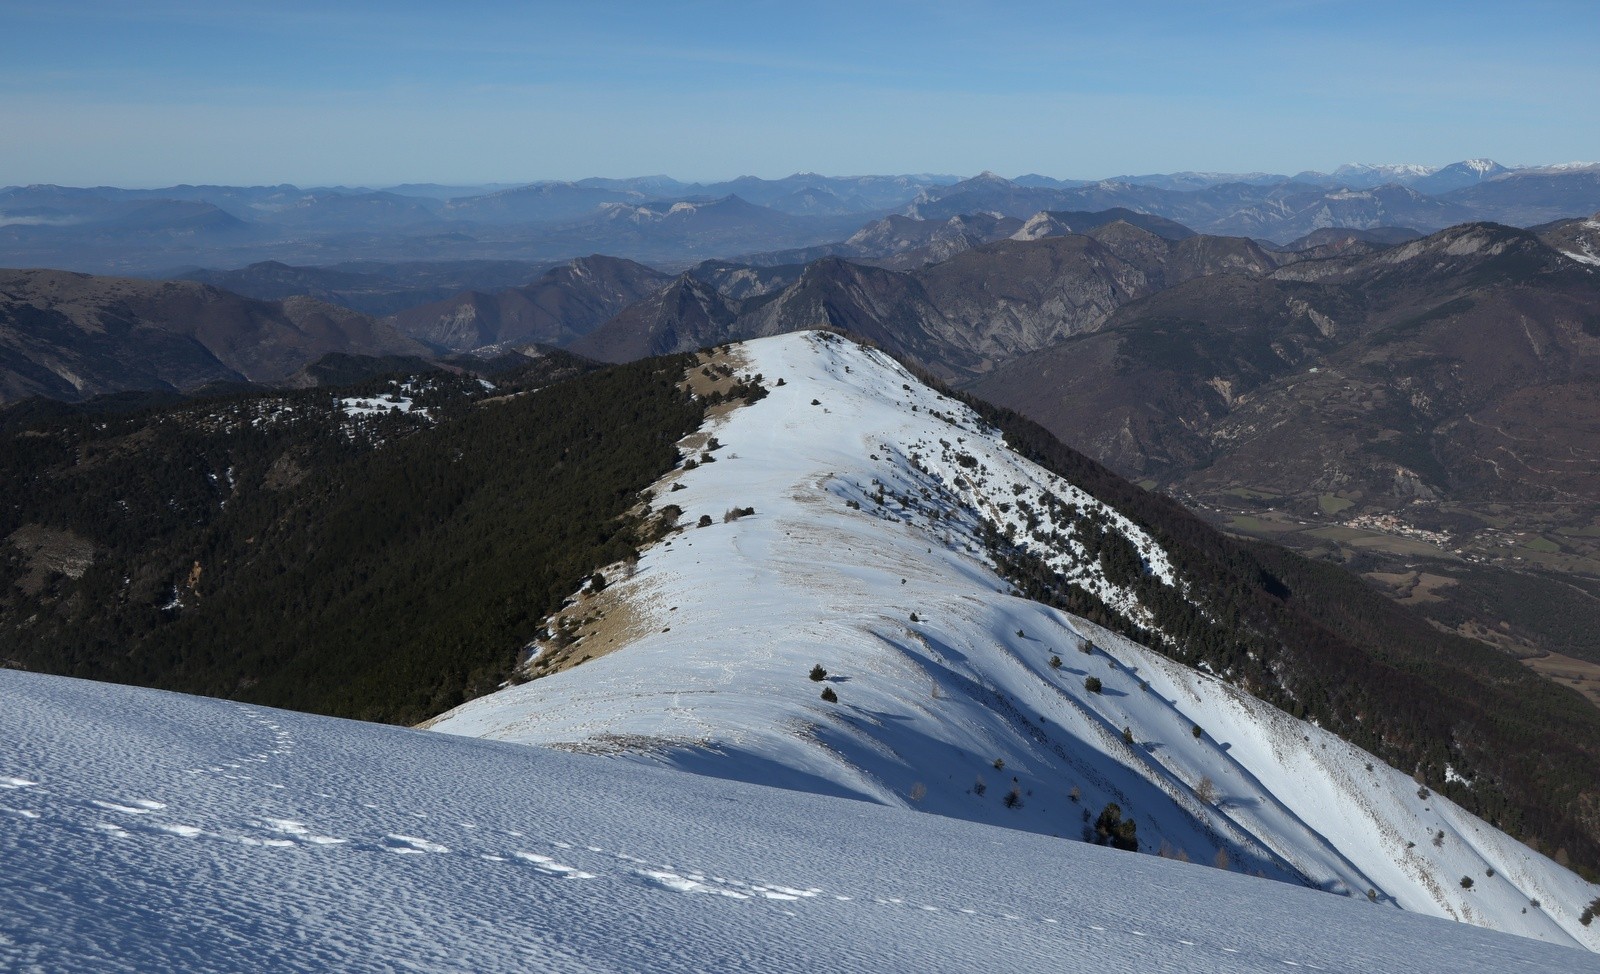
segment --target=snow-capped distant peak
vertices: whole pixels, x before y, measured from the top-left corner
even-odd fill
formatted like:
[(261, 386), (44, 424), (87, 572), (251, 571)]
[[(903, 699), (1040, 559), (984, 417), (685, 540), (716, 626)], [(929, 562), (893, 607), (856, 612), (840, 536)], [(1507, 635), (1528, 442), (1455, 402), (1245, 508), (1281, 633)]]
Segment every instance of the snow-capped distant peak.
[(1337, 737), (1292, 718), (1235, 688), (1072, 615), (1020, 597), (1000, 571), (999, 552), (1032, 557), (1131, 619), (1149, 621), (1135, 595), (1089, 551), (1114, 537), (1153, 584), (1181, 596), (1186, 589), (1159, 543), (1120, 513), (1017, 454), (971, 410), (919, 382), (887, 355), (814, 331), (734, 345), (700, 367), (763, 382), (767, 397), (714, 417), (680, 446), (692, 460), (653, 487), (654, 504), (683, 526), (643, 552), (635, 570), (610, 573), (604, 591), (577, 593), (560, 639), (540, 648), (532, 681), (465, 704), (434, 722), (434, 730), (618, 756), (726, 778), (849, 797), (1079, 840), (1109, 802), (1136, 823), (1139, 848), (1567, 944), (1600, 947), (1600, 929), (1580, 926), (1575, 913), (1598, 889)]
[(1336, 176), (1369, 175), (1380, 175), (1398, 178), (1417, 178), (1429, 175), (1438, 170), (1436, 168), (1415, 164), (1380, 164), (1348, 163), (1338, 167), (1332, 175)]

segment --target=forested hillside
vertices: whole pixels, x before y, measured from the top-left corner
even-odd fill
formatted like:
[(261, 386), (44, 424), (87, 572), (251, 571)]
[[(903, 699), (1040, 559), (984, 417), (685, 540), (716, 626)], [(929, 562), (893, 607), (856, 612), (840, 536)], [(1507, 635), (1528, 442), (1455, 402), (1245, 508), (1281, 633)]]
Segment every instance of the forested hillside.
[(499, 684), (547, 614), (597, 566), (625, 558), (635, 549), (635, 523), (625, 515), (640, 491), (677, 460), (676, 440), (698, 424), (704, 406), (678, 390), (684, 360), (661, 359), (586, 375), (516, 396), (517, 379), (490, 392), (476, 379), (442, 374), (375, 382), (357, 390), (223, 398), (130, 415), (81, 414), (8, 431), (0, 462), (0, 538), (6, 538), (0, 563), (0, 659), (10, 666), (209, 694), (350, 717), (412, 723)]

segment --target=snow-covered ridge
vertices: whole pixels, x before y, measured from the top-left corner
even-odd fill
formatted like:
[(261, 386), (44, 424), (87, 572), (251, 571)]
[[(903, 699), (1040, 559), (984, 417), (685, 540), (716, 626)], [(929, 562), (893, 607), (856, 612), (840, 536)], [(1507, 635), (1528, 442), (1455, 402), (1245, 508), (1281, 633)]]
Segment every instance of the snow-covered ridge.
[(340, 972), (712, 971), (963, 972), (1004, 968), (1098, 974), (1162, 971), (1235, 974), (1306, 969), (1370, 974), (1600, 972), (1593, 955), (1202, 868), (893, 809), (566, 754), (0, 669), (0, 971), (90, 974)]
[[(1231, 687), (1074, 617), (1019, 597), (995, 571), (985, 537), (999, 532), (1136, 619), (1138, 602), (1085, 555), (1080, 532), (1093, 523), (1126, 538), (1151, 576), (1181, 588), (1165, 552), (1141, 529), (1069, 483), (1017, 456), (969, 410), (917, 382), (888, 357), (828, 334), (806, 332), (736, 345), (729, 357), (744, 375), (762, 374), (768, 397), (709, 421), (693, 448), (713, 456), (656, 484), (656, 505), (679, 505), (686, 528), (645, 551), (634, 574), (576, 600), (612, 614), (574, 650), (591, 657), (578, 666), (472, 702), (439, 719), (435, 730), (623, 757), (714, 776), (843, 796), (1079, 840), (1108, 802), (1136, 822), (1140, 849), (1320, 888), (1361, 901), (1475, 923), (1559, 943), (1600, 947), (1600, 929), (1577, 922), (1597, 889), (1366, 754)], [(815, 664), (828, 671), (821, 682), (806, 678)]]

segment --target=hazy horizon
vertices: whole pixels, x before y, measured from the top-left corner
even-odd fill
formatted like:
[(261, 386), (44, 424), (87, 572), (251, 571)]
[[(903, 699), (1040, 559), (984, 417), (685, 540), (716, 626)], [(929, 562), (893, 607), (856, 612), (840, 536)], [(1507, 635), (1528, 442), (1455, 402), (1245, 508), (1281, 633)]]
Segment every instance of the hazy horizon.
[[(1009, 180), (1036, 175), (1062, 180), (1098, 181), (1119, 178), (1193, 173), (1203, 175), (1278, 175), (1289, 177), (1312, 172), (1330, 175), (1343, 165), (1420, 165), (1435, 169), (1465, 160), (1489, 158), (1480, 154), (1441, 162), (1417, 162), (1413, 160), (1347, 160), (1340, 163), (1287, 172), (1259, 168), (1228, 171), (1187, 168), (1096, 174), (1047, 172), (1038, 167), (1010, 173), (987, 169), (963, 173), (923, 171), (891, 172), (822, 172), (795, 170), (779, 173), (742, 173), (697, 178), (657, 172), (623, 174), (591, 173), (562, 177), (536, 176), (514, 179), (480, 180), (452, 179), (406, 179), (397, 181), (356, 183), (319, 180), (242, 183), (172, 180), (135, 183), (106, 182), (73, 184), (47, 180), (5, 183), (0, 186), (56, 185), (75, 189), (109, 188), (144, 191), (184, 186), (224, 186), (244, 188), (293, 184), (298, 189), (383, 191), (401, 187), (427, 185), (492, 191), (546, 183), (578, 182), (587, 179), (628, 180), (666, 177), (688, 185), (712, 185), (750, 177), (773, 181), (808, 173), (826, 178), (925, 177), (962, 181), (991, 171)], [(1544, 160), (1509, 162), (1495, 158), (1491, 160), (1512, 169), (1570, 165), (1600, 166), (1600, 160)]]
[(162, 186), (175, 184), (377, 186), (423, 181), (471, 185), (662, 171), (691, 182), (796, 173), (1023, 172), (1075, 178), (1181, 171), (1328, 171), (1346, 162), (1443, 164), (1481, 156), (1509, 164), (1600, 158), (1600, 101), (1580, 92), (1600, 90), (1600, 20), (1589, 0), (1541, 0), (1510, 11), (1501, 3), (1395, 4), (1356, 0), (1228, 0), (1208, 5), (1151, 0), (1117, 4), (1023, 2), (983, 11), (956, 2), (858, 4), (694, 3), (672, 5), (473, 2), (442, 16), (432, 4), (354, 2), (333, 7), (291, 0), (267, 10), (235, 0), (159, 0), (135, 6), (103, 0), (18, 1), (0, 13), (0, 184)]

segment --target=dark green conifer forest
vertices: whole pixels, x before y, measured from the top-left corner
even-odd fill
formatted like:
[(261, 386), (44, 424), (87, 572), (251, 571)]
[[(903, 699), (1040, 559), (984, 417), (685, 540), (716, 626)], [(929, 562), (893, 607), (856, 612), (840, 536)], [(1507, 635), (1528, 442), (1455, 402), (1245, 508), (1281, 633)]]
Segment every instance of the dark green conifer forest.
[(677, 388), (688, 359), (667, 358), (599, 371), (521, 395), (468, 394), (477, 381), (433, 376), (432, 424), (400, 412), (350, 423), (326, 391), (227, 398), (126, 415), (90, 413), (7, 431), (0, 467), (0, 539), (21, 535), (93, 551), (81, 579), (48, 570), (16, 543), (4, 546), (0, 572), (0, 661), (22, 668), (220, 696), (333, 715), (405, 723), (421, 720), (501, 684), (545, 617), (595, 569), (634, 553), (637, 524), (627, 514), (644, 488), (677, 461), (675, 442), (700, 424), (704, 407)]

